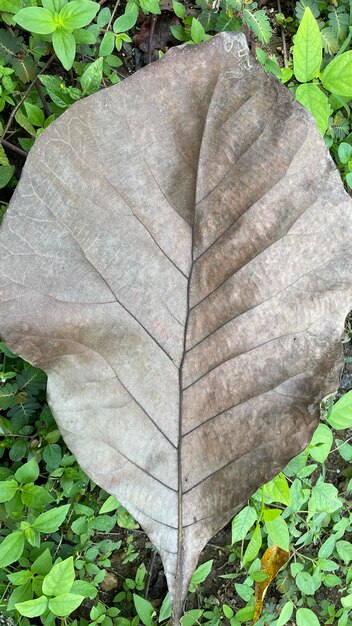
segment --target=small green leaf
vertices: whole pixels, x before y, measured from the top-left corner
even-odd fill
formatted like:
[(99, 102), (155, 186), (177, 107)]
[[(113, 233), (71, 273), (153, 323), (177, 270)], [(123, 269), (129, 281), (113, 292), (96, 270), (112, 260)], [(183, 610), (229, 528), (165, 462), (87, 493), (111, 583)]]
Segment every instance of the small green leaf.
[[(76, 44), (75, 39), (73, 35), (67, 31), (62, 29), (57, 29), (53, 34), (52, 38), (54, 50), (57, 56), (66, 70), (71, 69), (75, 57), (76, 49)], [(78, 2), (80, 0), (73, 0)]]
[(42, 615), (46, 611), (48, 603), (48, 599), (44, 596), (16, 604), (15, 607), (20, 614), (26, 617), (33, 618)]
[(105, 33), (100, 45), (99, 52), (99, 56), (102, 57), (106, 56), (112, 53), (114, 49), (115, 42), (115, 38), (114, 34), (110, 31), (106, 33)]
[[(338, 147), (338, 155), (341, 162), (341, 163), (346, 164), (348, 163), (352, 156), (352, 145), (349, 144), (345, 142), (341, 142)], [(350, 410), (350, 422), (352, 425), (352, 399), (351, 397)]]
[(328, 127), (329, 109), (329, 103), (327, 97), (317, 85), (313, 84), (300, 84), (296, 91), (296, 98), (313, 116), (322, 135), (324, 135)]
[(213, 560), (210, 560), (198, 566), (196, 570), (193, 572), (189, 588), (190, 592), (194, 592), (196, 589), (196, 587), (204, 581), (210, 573), (213, 565)]
[(319, 73), (322, 61), (322, 42), (319, 27), (309, 7), (306, 7), (303, 17), (294, 39), (293, 54), (294, 73), (297, 80), (304, 83), (316, 77)]
[(41, 7), (28, 7), (20, 10), (13, 18), (16, 23), (23, 28), (34, 33), (41, 34), (48, 34), (52, 33), (56, 30), (57, 26), (52, 13), (46, 9)]
[(264, 485), (264, 494), (272, 500), (276, 502), (280, 502), (288, 506), (290, 505), (290, 495), (289, 486), (286, 478), (282, 472), (276, 476), (270, 481)]
[(10, 479), (12, 480), (5, 481), (1, 481), (0, 484), (0, 503), (2, 503), (10, 501), (14, 496), (18, 489), (18, 484), (16, 480)]
[(332, 410), (329, 417), (328, 416), (327, 421), (335, 430), (343, 430), (352, 427), (352, 391), (350, 391), (344, 395), (333, 405)]
[(50, 572), (44, 578), (42, 587), (44, 595), (55, 596), (69, 593), (72, 587), (74, 581), (75, 575), (73, 561), (73, 557), (70, 557), (54, 565)]
[(21, 556), (23, 552), (24, 546), (24, 535), (23, 531), (18, 531), (10, 534), (4, 539), (0, 545), (0, 567), (3, 568), (18, 560)]
[(262, 544), (262, 538), (260, 526), (261, 525), (257, 524), (249, 543), (244, 554), (243, 561), (243, 565), (249, 562), (254, 560), (254, 559), (258, 554)]
[(65, 593), (49, 599), (49, 608), (51, 612), (55, 615), (59, 617), (65, 617), (69, 615), (80, 606), (84, 599), (84, 596), (70, 593)]
[(294, 607), (294, 605), (292, 601), (287, 601), (281, 610), (280, 614), (275, 626), (285, 626), (290, 619), (292, 615)]
[(159, 620), (157, 621), (161, 622), (167, 620), (171, 617), (172, 612), (171, 601), (169, 593), (167, 593), (162, 603), (159, 614)]
[(137, 594), (133, 594), (133, 597), (135, 608), (140, 619), (145, 626), (153, 626), (153, 616), (155, 615), (155, 611), (151, 603)]
[(15, 476), (16, 480), (20, 483), (26, 483), (35, 482), (39, 475), (39, 467), (37, 462), (35, 458), (33, 458), (23, 465), (16, 471)]
[(265, 521), (265, 527), (272, 542), (285, 551), (289, 551), (289, 533), (287, 525), (284, 519), (280, 516), (270, 521)]
[(58, 444), (50, 444), (43, 449), (43, 459), (47, 465), (47, 469), (52, 470), (58, 468), (62, 457), (61, 448)]
[(326, 66), (321, 79), (324, 87), (329, 91), (336, 95), (344, 96), (350, 98), (352, 97), (352, 50), (349, 51), (337, 56)]
[(33, 125), (39, 127), (43, 127), (44, 122), (45, 118), (43, 111), (37, 106), (25, 101), (24, 104), (25, 109), (29, 120)]
[(13, 166), (0, 165), (0, 189), (4, 188), (8, 184), (12, 177), (15, 171), (15, 167)]
[(21, 497), (23, 504), (31, 508), (38, 509), (42, 508), (48, 504), (53, 501), (53, 497), (42, 487), (31, 483), (26, 483), (21, 490)]
[(203, 41), (205, 37), (205, 30), (201, 23), (195, 18), (192, 18), (191, 31), (191, 37), (194, 43), (199, 43)]
[(38, 556), (36, 560), (32, 563), (31, 568), (32, 572), (39, 575), (44, 576), (51, 570), (52, 566), (52, 557), (49, 549), (47, 547), (43, 553)]
[(59, 14), (59, 17), (63, 27), (69, 31), (72, 31), (77, 28), (82, 28), (90, 24), (100, 9), (100, 5), (96, 2), (89, 0), (73, 0), (64, 5)]
[(298, 573), (295, 580), (298, 588), (300, 589), (300, 591), (306, 595), (314, 595), (315, 591), (315, 587), (313, 577), (307, 572), (303, 571)]
[(56, 532), (59, 528), (63, 522), (69, 510), (70, 506), (69, 504), (52, 509), (41, 514), (37, 517), (33, 523), (33, 528), (38, 531), (47, 534)]
[(103, 66), (103, 58), (101, 57), (89, 65), (88, 65), (83, 74), (80, 80), (83, 92), (83, 95), (92, 94), (99, 90), (102, 78)]
[(73, 35), (75, 39), (76, 44), (85, 44), (90, 45), (95, 44), (97, 40), (97, 36), (91, 31), (86, 29), (76, 29), (73, 31)]
[(175, 0), (173, 0), (172, 4), (175, 15), (181, 19), (183, 19), (185, 16), (185, 7), (182, 3)]
[(15, 586), (18, 586), (26, 584), (32, 577), (33, 575), (31, 571), (29, 570), (20, 570), (22, 571), (15, 572), (12, 574), (8, 574), (7, 577), (11, 583)]
[(309, 609), (303, 608), (299, 608), (296, 613), (296, 620), (297, 626), (320, 626), (319, 621), (316, 615)]
[(115, 496), (111, 495), (107, 499), (103, 504), (99, 511), (99, 514), (105, 514), (117, 509), (120, 505), (118, 501)]
[(121, 16), (116, 19), (114, 23), (113, 28), (114, 32), (117, 33), (125, 32), (132, 28), (135, 24), (137, 20), (138, 14), (138, 9), (137, 4), (131, 2), (131, 6), (127, 5), (125, 13)]
[(331, 430), (326, 424), (320, 423), (314, 433), (310, 444), (308, 448), (310, 456), (317, 462), (322, 463), (326, 460), (331, 450), (333, 442), (333, 435)]
[(249, 506), (246, 506), (235, 516), (232, 522), (232, 544), (239, 541), (243, 540), (257, 519), (257, 515), (255, 509)]

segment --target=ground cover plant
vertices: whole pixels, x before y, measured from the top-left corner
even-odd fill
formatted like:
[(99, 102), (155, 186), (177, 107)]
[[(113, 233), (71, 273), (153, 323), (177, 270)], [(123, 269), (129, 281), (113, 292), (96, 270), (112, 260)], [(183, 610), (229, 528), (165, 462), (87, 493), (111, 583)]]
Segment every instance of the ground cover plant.
[[(199, 43), (218, 31), (245, 29), (264, 67), (278, 76), (313, 114), (346, 182), (349, 186), (352, 170), (349, 102), (351, 97), (350, 7), (349, 3), (298, 2), (294, 9), (259, 7), (255, 3), (239, 2), (194, 4), (146, 2), (111, 5), (73, 0), (68, 3), (27, 3), (0, 0), (2, 27), (0, 33), (2, 143), (0, 173), (4, 212), (26, 155), (37, 135), (76, 100), (118, 81), (178, 42)], [(64, 445), (45, 401), (45, 377), (16, 358), (2, 345), (0, 406), (2, 410), (1, 525), (0, 564), (3, 568), (1, 584), (2, 600), (0, 612), (21, 624), (108, 624), (166, 623), (169, 613), (165, 585), (157, 590), (158, 560), (135, 522), (120, 505), (88, 480)], [(233, 626), (253, 620), (256, 587), (264, 580), (258, 556), (273, 543), (291, 555), (269, 589), (258, 624), (342, 625), (351, 623), (350, 464), (352, 456), (344, 429), (351, 427), (351, 399), (348, 393), (333, 412), (331, 400), (312, 445), (286, 468), (285, 472), (263, 489), (259, 490), (233, 522), (232, 534), (215, 539), (207, 559), (194, 574), (184, 624), (190, 626), (197, 622), (216, 625), (227, 620)], [(276, 36), (275, 55), (269, 44)], [(121, 565), (130, 569), (121, 575)]]

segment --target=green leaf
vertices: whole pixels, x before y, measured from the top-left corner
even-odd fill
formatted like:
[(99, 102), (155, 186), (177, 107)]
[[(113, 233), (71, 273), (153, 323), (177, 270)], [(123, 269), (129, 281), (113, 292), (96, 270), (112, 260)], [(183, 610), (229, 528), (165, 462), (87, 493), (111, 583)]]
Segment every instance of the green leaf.
[(264, 494), (272, 500), (276, 502), (280, 502), (288, 506), (290, 505), (290, 495), (289, 486), (286, 478), (282, 472), (276, 476), (270, 481), (264, 485)]
[(48, 34), (52, 33), (56, 30), (57, 26), (52, 13), (46, 9), (41, 7), (28, 7), (20, 10), (13, 18), (16, 23), (23, 28), (34, 33), (41, 34)]
[(62, 457), (61, 448), (58, 444), (50, 444), (43, 449), (43, 459), (47, 465), (47, 469), (52, 470), (58, 468)]
[(191, 37), (193, 42), (197, 44), (197, 43), (204, 41), (205, 35), (205, 30), (201, 23), (195, 18), (193, 16), (192, 20), (191, 29)]
[(341, 508), (343, 503), (338, 497), (338, 491), (336, 487), (330, 483), (321, 482), (313, 487), (311, 494), (311, 497), (308, 504), (310, 516), (317, 512), (321, 512), (332, 513)]
[(47, 574), (51, 570), (52, 566), (52, 557), (49, 548), (46, 548), (43, 553), (38, 556), (36, 560), (32, 563), (31, 567), (31, 571), (36, 574), (42, 575), (43, 576)]
[(279, 617), (275, 624), (275, 626), (285, 626), (290, 619), (292, 615), (294, 607), (294, 605), (292, 601), (287, 601), (281, 610)]
[(176, 16), (182, 19), (185, 17), (185, 7), (182, 3), (175, 0), (173, 0), (172, 4), (173, 10)]
[(257, 11), (252, 11), (247, 8), (243, 8), (243, 19), (247, 25), (253, 32), (260, 42), (264, 44), (268, 44), (270, 40), (271, 36), (271, 28), (269, 20), (264, 8)]
[(265, 527), (272, 542), (285, 551), (289, 551), (289, 533), (287, 525), (285, 521), (281, 515), (272, 520), (265, 521)]
[(41, 615), (47, 610), (48, 600), (45, 596), (41, 596), (41, 597), (16, 604), (15, 607), (20, 614), (24, 616), (29, 618), (36, 617)]
[(76, 43), (77, 44), (84, 44), (91, 45), (96, 43), (97, 39), (97, 37), (92, 31), (84, 29), (75, 29), (73, 33)]
[(300, 84), (296, 91), (296, 98), (313, 116), (322, 135), (324, 135), (328, 127), (329, 109), (329, 103), (327, 97), (316, 84)]
[(114, 33), (119, 33), (127, 31), (134, 26), (137, 20), (138, 14), (138, 6), (134, 3), (130, 5), (131, 6), (127, 5), (125, 13), (121, 16), (116, 19), (113, 26)]
[(189, 591), (194, 592), (199, 584), (201, 584), (207, 578), (211, 571), (213, 564), (213, 560), (210, 560), (198, 566), (196, 570), (193, 572), (190, 584)]
[(333, 405), (332, 410), (329, 417), (328, 416), (327, 421), (335, 430), (343, 430), (352, 427), (352, 391), (350, 391), (344, 395)]
[(322, 463), (326, 460), (330, 452), (333, 442), (333, 435), (331, 429), (327, 425), (320, 423), (314, 433), (310, 444), (308, 448), (310, 456), (316, 461)]
[(115, 38), (114, 34), (110, 31), (106, 33), (105, 33), (100, 45), (99, 52), (99, 56), (102, 57), (106, 56), (112, 53), (114, 48), (115, 42)]
[(31, 508), (38, 509), (44, 508), (48, 504), (52, 502), (53, 498), (43, 487), (29, 483), (24, 485), (21, 491), (21, 499), (23, 504)]
[(255, 509), (249, 506), (246, 506), (235, 516), (232, 522), (232, 544), (245, 538), (248, 532), (253, 525), (257, 519), (257, 515)]
[[(0, 0), (0, 11), (3, 12), (7, 12), (13, 14), (17, 13), (21, 8), (22, 4), (21, 0)], [(0, 47), (1, 49), (1, 44)]]
[(97, 17), (97, 23), (100, 28), (102, 28), (108, 24), (111, 18), (111, 10), (107, 7), (103, 8), (102, 8)]
[(13, 166), (0, 165), (0, 189), (4, 188), (8, 184), (12, 177), (15, 171), (15, 167)]
[(314, 595), (315, 591), (315, 587), (313, 577), (307, 572), (303, 571), (298, 573), (295, 580), (298, 588), (300, 589), (300, 591), (306, 595)]
[(80, 595), (86, 598), (94, 599), (97, 595), (98, 591), (95, 585), (89, 582), (82, 580), (75, 580), (73, 584), (71, 589), (71, 593)]
[(26, 483), (35, 482), (39, 475), (39, 467), (37, 462), (35, 458), (33, 458), (23, 465), (16, 471), (15, 476), (16, 480), (20, 483)]
[(19, 109), (16, 113), (15, 118), (18, 124), (28, 132), (31, 136), (36, 137), (36, 131), (33, 126), (32, 124), (21, 109)]
[(352, 50), (335, 57), (326, 67), (321, 78), (324, 88), (336, 95), (344, 96), (350, 98), (352, 97)]
[(73, 0), (64, 5), (59, 14), (59, 17), (62, 23), (63, 28), (71, 31), (77, 28), (81, 28), (89, 24), (90, 24), (100, 9), (100, 5), (96, 2), (89, 0)]
[(137, 594), (133, 594), (133, 597), (135, 608), (140, 619), (145, 626), (153, 626), (153, 617), (155, 614), (154, 608), (151, 603)]
[(148, 13), (150, 12), (154, 14), (160, 14), (161, 12), (159, 4), (159, 0), (139, 0), (139, 2), (141, 9), (144, 13)]
[(99, 514), (109, 513), (110, 512), (117, 509), (120, 505), (118, 501), (115, 496), (111, 495), (107, 499), (103, 504), (99, 511)]
[(18, 531), (10, 534), (4, 539), (0, 545), (0, 567), (3, 568), (18, 560), (21, 556), (23, 552), (24, 546), (24, 535), (23, 531)]
[[(345, 142), (341, 142), (338, 147), (338, 155), (341, 162), (341, 163), (346, 164), (348, 163), (352, 156), (352, 145), (349, 144)], [(350, 422), (352, 425), (352, 397), (351, 395), (350, 406)]]
[(257, 524), (250, 541), (248, 545), (244, 554), (243, 561), (243, 565), (249, 562), (254, 560), (254, 559), (258, 554), (262, 544), (262, 538), (260, 526), (261, 525)]
[(54, 508), (39, 515), (33, 523), (33, 528), (38, 531), (44, 533), (53, 533), (57, 531), (63, 522), (69, 510), (70, 506), (71, 505), (67, 504), (56, 508)]
[(88, 65), (80, 79), (81, 87), (82, 85), (83, 95), (92, 94), (99, 90), (102, 78), (103, 66), (103, 58), (101, 57), (89, 65)]
[(44, 577), (42, 589), (44, 594), (55, 596), (69, 593), (72, 587), (74, 581), (75, 575), (73, 562), (73, 558), (72, 556), (54, 565), (50, 572)]
[(171, 617), (172, 611), (171, 601), (169, 593), (167, 593), (162, 603), (159, 614), (159, 620), (157, 621), (161, 622), (167, 620)]
[(297, 626), (320, 626), (319, 621), (316, 615), (309, 609), (303, 608), (299, 608), (296, 613), (296, 622)]
[(18, 487), (18, 482), (17, 484), (16, 480), (10, 479), (12, 480), (4, 481), (0, 482), (0, 503), (2, 503), (10, 501), (14, 496), (17, 491)]
[(352, 189), (352, 172), (350, 172), (346, 175), (345, 180), (349, 188)]
[(53, 598), (49, 599), (49, 608), (51, 612), (55, 615), (59, 617), (65, 617), (69, 615), (80, 606), (84, 599), (84, 596), (70, 593), (61, 594)]
[(306, 7), (303, 17), (294, 39), (293, 54), (293, 58), (294, 74), (298, 81), (302, 82), (306, 82), (316, 77), (319, 73), (322, 61), (322, 42), (319, 27), (310, 9)]
[(12, 584), (16, 586), (25, 584), (31, 579), (33, 575), (31, 571), (29, 570), (23, 570), (7, 575), (7, 577)]
[(24, 104), (25, 109), (29, 120), (33, 125), (39, 127), (43, 127), (44, 122), (45, 118), (43, 111), (37, 106), (25, 101)]
[(336, 546), (337, 551), (340, 557), (345, 563), (349, 563), (352, 559), (352, 545), (349, 541), (343, 540), (339, 540), (341, 541), (337, 541)]
[[(61, 29), (54, 32), (52, 38), (54, 50), (57, 56), (66, 70), (71, 69), (75, 57), (76, 49), (76, 44), (74, 36), (66, 30)], [(78, 1), (80, 0), (73, 0)]]

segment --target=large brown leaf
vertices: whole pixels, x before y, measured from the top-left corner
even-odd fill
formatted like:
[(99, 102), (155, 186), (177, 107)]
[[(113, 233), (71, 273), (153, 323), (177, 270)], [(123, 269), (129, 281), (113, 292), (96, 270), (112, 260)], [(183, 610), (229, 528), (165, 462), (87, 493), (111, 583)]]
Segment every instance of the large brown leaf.
[(118, 497), (148, 533), (162, 556), (177, 620), (199, 552), (260, 484), (268, 480), (307, 444), (318, 421), (320, 397), (336, 388), (341, 362), (340, 336), (351, 301), (351, 204), (312, 118), (274, 77), (268, 76), (249, 54), (243, 35), (226, 33), (198, 46), (182, 46), (120, 84), (76, 103), (40, 136), (31, 153), (1, 229), (0, 332), (10, 348), (48, 373), (48, 399), (65, 440), (87, 473), (101, 486)]

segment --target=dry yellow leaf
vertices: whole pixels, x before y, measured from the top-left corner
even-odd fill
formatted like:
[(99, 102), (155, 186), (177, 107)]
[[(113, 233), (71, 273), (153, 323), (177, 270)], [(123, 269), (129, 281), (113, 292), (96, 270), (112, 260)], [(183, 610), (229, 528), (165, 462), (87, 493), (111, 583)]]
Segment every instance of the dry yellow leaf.
[(265, 595), (268, 588), (271, 582), (275, 577), (280, 569), (289, 559), (289, 553), (274, 544), (266, 550), (261, 560), (261, 572), (267, 576), (263, 581), (255, 583), (255, 609), (252, 624), (255, 624), (258, 620), (261, 614)]

